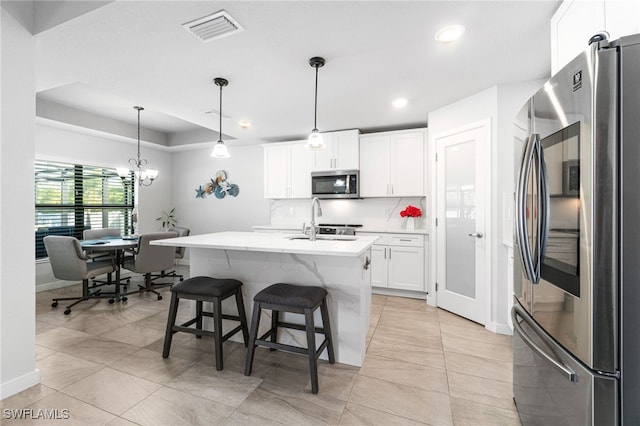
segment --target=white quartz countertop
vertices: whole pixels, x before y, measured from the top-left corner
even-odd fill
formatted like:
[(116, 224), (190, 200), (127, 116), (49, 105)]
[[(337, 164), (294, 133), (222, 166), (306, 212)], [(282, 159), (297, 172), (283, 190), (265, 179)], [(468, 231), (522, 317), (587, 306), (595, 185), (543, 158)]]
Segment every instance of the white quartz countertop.
[(275, 252), (297, 254), (305, 254), (335, 256), (359, 256), (367, 250), (379, 238), (374, 236), (357, 236), (355, 240), (344, 241), (340, 240), (320, 240), (312, 241), (301, 239), (288, 239), (293, 235), (282, 233), (236, 232), (222, 232), (216, 233), (196, 235), (151, 241), (153, 245), (186, 247), (191, 248), (203, 248), (248, 251), (267, 252)]

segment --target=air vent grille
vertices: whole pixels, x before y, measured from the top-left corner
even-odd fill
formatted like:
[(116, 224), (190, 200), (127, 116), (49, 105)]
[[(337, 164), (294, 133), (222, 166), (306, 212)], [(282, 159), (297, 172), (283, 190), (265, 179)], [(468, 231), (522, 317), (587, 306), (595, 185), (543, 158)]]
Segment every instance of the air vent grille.
[(183, 24), (184, 28), (199, 39), (206, 42), (225, 37), (244, 30), (244, 28), (232, 17), (226, 12), (226, 11), (222, 10), (215, 13)]

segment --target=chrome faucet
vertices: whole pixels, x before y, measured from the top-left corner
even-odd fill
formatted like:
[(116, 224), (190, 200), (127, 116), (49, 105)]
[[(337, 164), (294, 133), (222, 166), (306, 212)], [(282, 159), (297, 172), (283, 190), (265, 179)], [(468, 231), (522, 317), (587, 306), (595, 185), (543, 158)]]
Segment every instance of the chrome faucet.
[(317, 203), (317, 216), (320, 217), (322, 216), (322, 211), (319, 198), (317, 197), (313, 197), (311, 205), (311, 218), (309, 232), (310, 230), (309, 236), (310, 241), (316, 241), (316, 235), (317, 231), (315, 223), (315, 211), (316, 211), (315, 207)]

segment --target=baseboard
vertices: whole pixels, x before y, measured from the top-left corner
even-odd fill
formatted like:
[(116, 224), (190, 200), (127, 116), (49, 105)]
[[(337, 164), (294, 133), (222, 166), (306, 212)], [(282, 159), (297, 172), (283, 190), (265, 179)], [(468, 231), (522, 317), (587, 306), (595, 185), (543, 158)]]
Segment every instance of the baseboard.
[(492, 322), (486, 324), (485, 328), (497, 334), (509, 335), (513, 335), (513, 331), (512, 330), (509, 326), (508, 324), (503, 324)]
[(427, 298), (427, 293), (423, 292), (404, 290), (390, 289), (386, 288), (372, 287), (372, 293), (375, 294), (404, 297), (419, 299), (424, 300)]
[(40, 383), (40, 370), (36, 368), (35, 370), (31, 372), (16, 378), (4, 383), (0, 384), (0, 400), (3, 400), (27, 389)]

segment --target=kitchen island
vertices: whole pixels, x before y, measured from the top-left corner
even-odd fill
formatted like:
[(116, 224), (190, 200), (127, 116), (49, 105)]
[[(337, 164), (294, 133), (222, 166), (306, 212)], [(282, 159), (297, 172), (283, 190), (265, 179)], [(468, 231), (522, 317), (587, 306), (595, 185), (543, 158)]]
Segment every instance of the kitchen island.
[[(282, 282), (294, 284), (320, 286), (328, 291), (328, 306), (334, 342), (336, 362), (359, 366), (364, 362), (367, 335), (369, 328), (371, 303), (370, 250), (377, 237), (365, 236), (345, 240), (337, 239), (309, 241), (297, 235), (272, 233), (233, 232), (221, 232), (152, 241), (152, 244), (185, 247), (189, 248), (190, 276), (204, 275), (219, 278), (234, 278), (243, 282), (243, 295), (249, 321), (255, 294), (271, 284)], [(303, 331), (283, 329), (279, 333), (279, 341), (306, 347), (306, 338)], [(259, 333), (265, 333), (270, 324), (270, 311), (263, 312)], [(303, 318), (299, 315), (285, 314), (283, 320), (303, 324)], [(235, 304), (230, 303), (227, 307), (223, 303), (223, 311), (234, 312)], [(232, 324), (224, 324), (222, 330), (226, 333), (231, 328)], [(315, 319), (317, 324), (322, 324), (319, 311)]]

